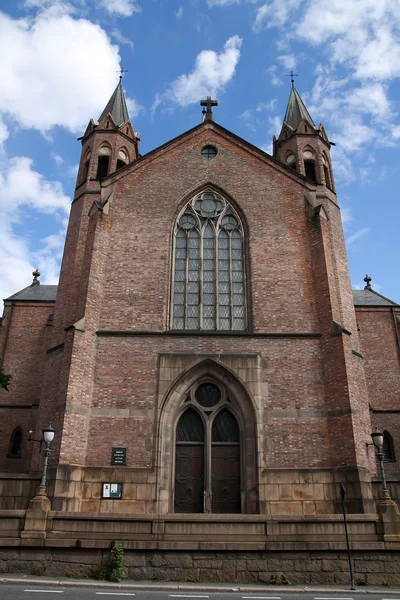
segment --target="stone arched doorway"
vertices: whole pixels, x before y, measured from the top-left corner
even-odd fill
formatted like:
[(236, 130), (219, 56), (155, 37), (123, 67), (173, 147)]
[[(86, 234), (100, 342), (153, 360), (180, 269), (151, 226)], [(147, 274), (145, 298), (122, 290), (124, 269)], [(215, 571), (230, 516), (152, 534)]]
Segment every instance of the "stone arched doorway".
[(161, 410), (159, 425), (158, 496), (160, 512), (197, 513), (258, 513), (257, 461), (257, 441), (254, 403), (243, 383), (230, 371), (220, 363), (207, 359), (189, 369), (180, 376), (166, 395)]

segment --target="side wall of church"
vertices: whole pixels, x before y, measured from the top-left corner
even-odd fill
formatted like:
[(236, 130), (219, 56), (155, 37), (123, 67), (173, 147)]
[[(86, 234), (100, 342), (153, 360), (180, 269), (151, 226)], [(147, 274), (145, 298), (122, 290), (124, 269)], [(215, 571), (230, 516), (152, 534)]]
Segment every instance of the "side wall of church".
[(394, 461), (385, 461), (385, 469), (388, 476), (399, 479), (400, 475), (400, 398), (399, 394), (400, 384), (400, 353), (398, 333), (396, 331), (396, 320), (398, 330), (400, 326), (400, 310), (387, 307), (357, 307), (356, 312), (358, 328), (362, 344), (362, 351), (365, 368), (371, 412), (372, 425), (377, 427), (382, 431), (388, 431), (393, 441)]
[[(0, 448), (0, 472), (25, 472), (29, 470), (30, 460), (35, 441), (28, 442), (28, 431), (36, 429), (36, 421), (43, 375), (43, 369), (49, 335), (48, 318), (54, 309), (54, 303), (20, 302), (8, 303), (7, 301), (1, 327), (3, 331), (3, 360), (2, 367), (4, 372), (13, 376), (8, 391), (0, 390), (0, 421), (1, 425)], [(13, 458), (9, 456), (11, 438), (14, 431), (20, 427), (22, 431), (22, 445), (20, 458)], [(42, 427), (48, 423), (41, 423)]]

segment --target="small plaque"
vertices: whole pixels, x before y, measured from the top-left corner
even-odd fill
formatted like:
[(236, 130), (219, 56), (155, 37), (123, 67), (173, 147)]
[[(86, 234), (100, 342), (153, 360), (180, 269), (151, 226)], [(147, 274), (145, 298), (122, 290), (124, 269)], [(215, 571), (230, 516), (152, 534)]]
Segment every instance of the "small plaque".
[(103, 483), (102, 486), (102, 498), (105, 499), (121, 499), (122, 497), (122, 483), (114, 483), (108, 482), (110, 483)]
[(125, 465), (126, 463), (126, 448), (112, 448), (112, 452), (111, 463), (113, 465)]

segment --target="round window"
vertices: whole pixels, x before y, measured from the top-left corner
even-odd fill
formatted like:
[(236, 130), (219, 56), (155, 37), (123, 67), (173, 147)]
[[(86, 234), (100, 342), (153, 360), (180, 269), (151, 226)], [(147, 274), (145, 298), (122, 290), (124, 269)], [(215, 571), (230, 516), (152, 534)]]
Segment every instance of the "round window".
[(221, 398), (221, 394), (219, 389), (216, 385), (209, 383), (204, 383), (199, 386), (195, 392), (195, 396), (196, 400), (200, 406), (209, 408), (213, 407), (217, 405)]
[(110, 150), (107, 146), (103, 146), (100, 150), (100, 154), (104, 155), (108, 155), (110, 154)]
[(127, 157), (126, 153), (122, 150), (120, 150), (118, 154), (119, 158), (126, 161)]
[(304, 158), (308, 159), (312, 159), (313, 158), (313, 154), (312, 152), (307, 150), (303, 154)]
[(295, 159), (295, 158), (294, 154), (290, 154), (292, 155), (289, 155), (286, 159), (287, 164), (291, 164)]
[(203, 147), (201, 151), (201, 155), (205, 158), (209, 160), (213, 158), (217, 155), (217, 150), (214, 146), (208, 145), (204, 147)]

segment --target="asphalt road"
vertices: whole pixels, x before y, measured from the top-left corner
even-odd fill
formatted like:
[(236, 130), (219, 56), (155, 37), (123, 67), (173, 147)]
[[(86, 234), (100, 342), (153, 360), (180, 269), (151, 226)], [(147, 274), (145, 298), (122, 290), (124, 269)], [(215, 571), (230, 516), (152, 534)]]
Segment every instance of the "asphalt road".
[(235, 592), (210, 592), (202, 590), (187, 592), (179, 592), (163, 590), (104, 590), (93, 588), (68, 587), (45, 585), (47, 586), (23, 585), (12, 585), (2, 584), (0, 588), (0, 600), (49, 600), (53, 599), (72, 600), (122, 600), (122, 598), (140, 600), (275, 600), (358, 600), (366, 597), (370, 600), (400, 600), (400, 592), (396, 594), (390, 593), (386, 594), (369, 592), (367, 595), (354, 592), (345, 592), (341, 591), (326, 593), (306, 593), (302, 591), (293, 591), (286, 593), (248, 593), (239, 591)]

